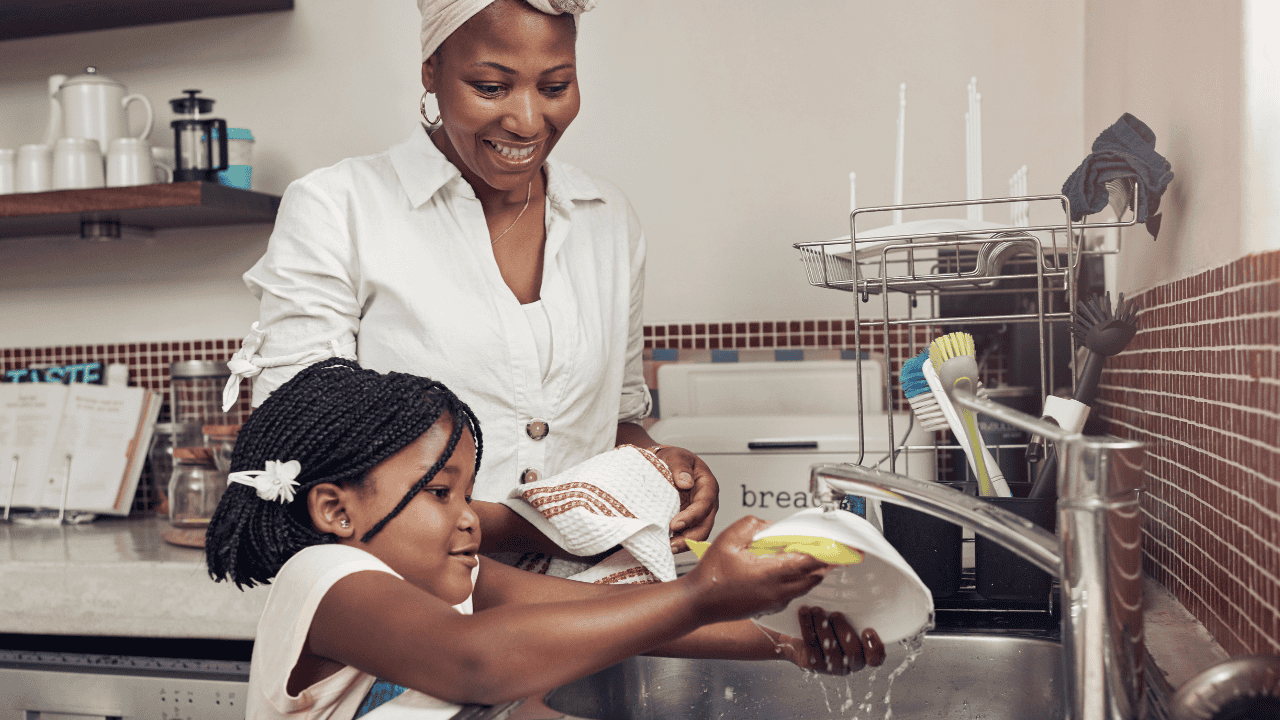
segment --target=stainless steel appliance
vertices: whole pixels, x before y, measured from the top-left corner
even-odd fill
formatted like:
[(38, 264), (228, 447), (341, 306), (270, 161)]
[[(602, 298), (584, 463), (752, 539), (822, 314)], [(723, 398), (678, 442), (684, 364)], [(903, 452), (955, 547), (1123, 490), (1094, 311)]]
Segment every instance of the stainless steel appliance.
[(0, 720), (94, 720), (100, 718), (129, 718), (133, 720), (244, 720), (249, 661), (131, 656), (39, 650), (0, 650)]

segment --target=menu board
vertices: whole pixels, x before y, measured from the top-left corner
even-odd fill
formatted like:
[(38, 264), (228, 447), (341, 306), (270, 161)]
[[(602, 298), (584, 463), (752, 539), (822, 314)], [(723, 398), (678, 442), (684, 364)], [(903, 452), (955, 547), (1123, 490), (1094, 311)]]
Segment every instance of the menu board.
[(138, 387), (48, 383), (4, 383), (0, 385), (0, 506), (19, 508), (61, 508), (64, 500), (66, 510), (116, 515), (128, 515), (160, 408), (160, 394)]

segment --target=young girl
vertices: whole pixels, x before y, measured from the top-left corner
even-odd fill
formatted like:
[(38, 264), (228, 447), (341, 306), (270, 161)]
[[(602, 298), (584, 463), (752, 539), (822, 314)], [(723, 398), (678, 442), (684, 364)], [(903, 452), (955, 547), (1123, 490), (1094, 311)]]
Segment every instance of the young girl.
[(872, 630), (859, 635), (842, 616), (807, 608), (802, 615), (806, 638), (769, 637), (745, 618), (783, 605), (820, 582), (828, 566), (807, 555), (757, 556), (746, 548), (762, 523), (750, 517), (726, 529), (692, 572), (674, 582), (639, 586), (590, 585), (523, 572), (477, 555), (481, 532), (469, 498), (483, 448), (480, 428), (471, 410), (440, 383), (407, 374), (380, 374), (339, 358), (308, 367), (274, 392), (245, 423), (234, 451), (231, 482), (206, 534), (207, 561), (211, 577), (245, 586), (273, 582), (258, 629), (251, 665), (247, 718), (353, 718), (377, 680), (410, 689), (383, 706), (424, 718), (450, 718), (462, 703), (494, 704), (530, 696), (641, 653), (744, 659), (786, 658), (802, 667), (841, 674), (883, 661), (883, 648)]

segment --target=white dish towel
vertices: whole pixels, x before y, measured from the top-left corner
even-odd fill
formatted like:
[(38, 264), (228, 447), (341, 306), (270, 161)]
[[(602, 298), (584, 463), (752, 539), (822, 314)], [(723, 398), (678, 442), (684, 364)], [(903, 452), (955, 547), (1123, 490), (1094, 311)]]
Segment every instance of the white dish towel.
[(596, 555), (620, 544), (624, 548), (594, 566), (558, 559), (551, 560), (545, 574), (602, 584), (628, 584), (675, 580), (676, 574), (670, 543), (669, 523), (679, 509), (680, 498), (669, 469), (654, 453), (634, 446), (625, 445), (592, 458), (562, 473), (515, 488), (504, 502), (561, 547), (578, 556)]

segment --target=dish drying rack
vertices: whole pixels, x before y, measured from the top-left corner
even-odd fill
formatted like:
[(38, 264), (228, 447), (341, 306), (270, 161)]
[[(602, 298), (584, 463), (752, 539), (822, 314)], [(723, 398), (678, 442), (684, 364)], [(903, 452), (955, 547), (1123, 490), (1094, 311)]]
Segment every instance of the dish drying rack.
[[(818, 242), (797, 242), (810, 285), (854, 293), (855, 349), (858, 353), (879, 353), (889, 363), (884, 374), (884, 396), (906, 408), (896, 381), (902, 363), (924, 350), (945, 325), (948, 332), (972, 326), (1033, 323), (1039, 347), (1038, 362), (1041, 400), (1050, 393), (1054, 369), (1053, 325), (1070, 325), (1078, 297), (1078, 276), (1083, 258), (1119, 253), (1119, 229), (1097, 247), (1086, 247), (1086, 232), (1135, 225), (1139, 188), (1130, 183), (1115, 222), (1073, 222), (1066, 195), (1040, 195), (858, 208), (850, 213), (850, 237)], [(946, 614), (948, 626), (1047, 629), (1057, 628), (1057, 580), (1044, 602), (989, 601), (976, 592), (973, 566), (965, 563), (957, 596), (935, 599), (940, 622)], [(905, 222), (870, 231), (858, 229), (871, 216), (902, 218), (904, 212), (945, 211), (989, 205), (1011, 205), (1011, 216), (1022, 220), (1018, 225), (956, 220)], [(947, 296), (989, 295), (1030, 295), (1030, 312), (941, 317), (940, 306)], [(958, 458), (959, 444), (911, 445), (895, 440), (891, 454), (869, 463), (861, 450), (856, 464), (881, 466), (895, 473), (900, 455), (936, 450), (939, 469), (944, 452)], [(857, 374), (859, 448), (865, 447), (865, 417), (862, 406), (862, 375)], [(881, 317), (864, 319), (861, 305), (880, 295)], [(1024, 444), (987, 444), (994, 456), (1027, 449)], [(906, 438), (911, 428), (895, 434), (893, 411), (885, 414), (889, 438)], [(1055, 218), (1050, 224), (1030, 225), (1031, 207), (1043, 210), (1037, 215)], [(963, 556), (971, 560), (974, 539), (967, 536)], [(898, 352), (892, 346), (893, 338), (907, 341)], [(908, 302), (891, 303), (891, 297), (904, 297)], [(1072, 391), (1077, 379), (1071, 372)]]

